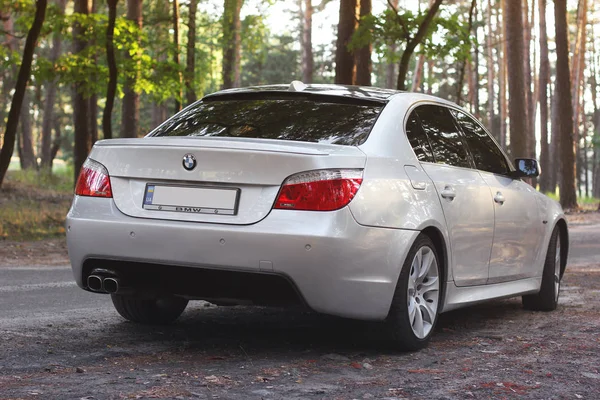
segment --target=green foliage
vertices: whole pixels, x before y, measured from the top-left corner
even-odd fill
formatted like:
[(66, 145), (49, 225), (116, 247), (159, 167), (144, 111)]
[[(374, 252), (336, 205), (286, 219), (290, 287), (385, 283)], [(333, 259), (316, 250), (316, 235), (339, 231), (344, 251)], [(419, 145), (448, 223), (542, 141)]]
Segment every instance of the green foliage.
[[(349, 45), (350, 50), (360, 49), (372, 42), (374, 50), (380, 58), (387, 59), (391, 64), (399, 61), (401, 53), (391, 52), (390, 43), (396, 43), (402, 52), (409, 40), (415, 37), (419, 28), (426, 16), (426, 12), (415, 13), (407, 9), (401, 9), (397, 12), (388, 9), (378, 15), (368, 15), (362, 18), (359, 25)], [(465, 59), (469, 57), (471, 47), (475, 40), (468, 30), (467, 16), (460, 13), (453, 13), (446, 8), (442, 8), (430, 25), (424, 40), (421, 44), (418, 54), (424, 54), (429, 58), (437, 58), (449, 56), (459, 59)]]

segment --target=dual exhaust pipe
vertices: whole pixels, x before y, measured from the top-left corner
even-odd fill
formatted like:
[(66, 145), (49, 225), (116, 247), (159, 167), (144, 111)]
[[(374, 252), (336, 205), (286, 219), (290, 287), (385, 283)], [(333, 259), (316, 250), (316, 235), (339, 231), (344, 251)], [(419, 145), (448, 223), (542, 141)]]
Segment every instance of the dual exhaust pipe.
[(89, 289), (95, 292), (114, 294), (121, 292), (123, 288), (120, 281), (117, 277), (105, 277), (98, 275), (93, 274), (87, 277), (87, 285)]

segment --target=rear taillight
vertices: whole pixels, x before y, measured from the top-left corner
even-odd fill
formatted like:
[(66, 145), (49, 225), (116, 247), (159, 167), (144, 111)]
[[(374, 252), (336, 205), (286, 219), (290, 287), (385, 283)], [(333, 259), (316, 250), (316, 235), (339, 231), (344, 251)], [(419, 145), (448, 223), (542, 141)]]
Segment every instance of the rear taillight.
[(357, 192), (362, 182), (362, 170), (317, 170), (293, 175), (286, 179), (281, 189), (274, 208), (279, 209), (285, 209), (319, 211), (330, 211), (337, 210), (344, 207), (349, 204)]
[(112, 198), (112, 193), (109, 175), (107, 169), (101, 164), (88, 158), (84, 163), (81, 169), (77, 182), (75, 190), (76, 195), (84, 196)]

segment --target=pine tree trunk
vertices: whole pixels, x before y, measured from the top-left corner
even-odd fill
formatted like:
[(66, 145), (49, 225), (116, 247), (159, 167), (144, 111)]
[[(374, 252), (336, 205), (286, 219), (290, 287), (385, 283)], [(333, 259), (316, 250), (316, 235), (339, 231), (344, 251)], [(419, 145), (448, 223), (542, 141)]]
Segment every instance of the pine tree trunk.
[(529, 22), (529, 11), (528, 0), (522, 0), (523, 41), (523, 68), (524, 74), (526, 111), (525, 115), (526, 119), (526, 127), (522, 134), (525, 135), (526, 157), (535, 158), (535, 131), (531, 123), (534, 118), (531, 113), (533, 107), (532, 80), (531, 57), (531, 26)]
[[(464, 86), (464, 81), (466, 69), (469, 62), (467, 57), (463, 58), (465, 59), (459, 61), (460, 63), (460, 67), (458, 72), (458, 76), (456, 88), (457, 89), (456, 96), (456, 103), (461, 105)], [(472, 0), (469, 11), (468, 24), (467, 28), (470, 35), (473, 28), (473, 23), (474, 15), (476, 4), (476, 0)]]
[(355, 63), (354, 56), (348, 48), (348, 45), (356, 28), (356, 18), (357, 0), (340, 0), (339, 19), (336, 46), (335, 69), (335, 83), (351, 85), (355, 80)]
[[(371, 86), (372, 60), (371, 61), (372, 45), (370, 42), (368, 45), (356, 50), (355, 54), (356, 74), (356, 79), (354, 83), (361, 86)], [(359, 15), (361, 19), (371, 13), (372, 4), (370, 0), (360, 0)]]
[[(507, 136), (508, 130), (507, 123), (508, 115), (507, 92), (507, 60), (506, 53), (507, 55), (506, 25), (505, 21), (499, 19), (500, 10), (497, 10), (496, 19), (496, 26), (501, 26), (499, 38), (498, 58), (499, 60), (499, 87), (500, 91), (499, 94), (500, 134), (500, 143), (503, 148), (507, 150)], [(507, 0), (501, 0), (502, 2)]]
[[(130, 138), (138, 137), (139, 129), (140, 95), (135, 91), (135, 87), (137, 80), (137, 72), (134, 77), (128, 77), (125, 82), (124, 89), (124, 96), (122, 102), (122, 110), (121, 137)], [(142, 0), (127, 0), (127, 19), (131, 20), (141, 31), (142, 25)], [(126, 52), (125, 58), (131, 59), (131, 55)]]
[(571, 72), (573, 112), (573, 131), (576, 148), (576, 188), (581, 192), (582, 162), (582, 156), (580, 146), (580, 138), (582, 137), (581, 128), (581, 123), (583, 111), (582, 102), (583, 92), (582, 88), (584, 81), (585, 58), (587, 39), (587, 0), (580, 0), (579, 4), (577, 20), (577, 32), (573, 62), (573, 67)]
[(312, 23), (313, 9), (312, 0), (301, 0), (300, 3), (304, 3), (304, 9), (302, 15), (302, 62), (301, 60), (302, 68), (302, 81), (305, 83), (312, 83), (313, 81), (314, 59), (312, 45)]
[(542, 174), (539, 181), (540, 191), (544, 193), (552, 191), (550, 175), (550, 164), (548, 136), (548, 86), (550, 79), (550, 71), (546, 17), (546, 6), (547, 0), (538, 0), (540, 18), (539, 23), (540, 39), (539, 37), (540, 49), (539, 93), (540, 119), (540, 134), (541, 145), (540, 162)]
[(102, 119), (102, 126), (104, 139), (113, 139), (112, 122), (112, 111), (113, 111), (117, 85), (118, 73), (113, 42), (118, 0), (107, 0), (108, 12), (108, 23), (106, 33), (106, 45), (107, 61), (109, 73), (109, 79), (107, 87), (106, 101)]
[(568, 209), (578, 208), (575, 186), (575, 159), (573, 125), (573, 115), (571, 87), (570, 82), (568, 38), (567, 9), (566, 0), (555, 0), (554, 4), (556, 48), (557, 63), (556, 68), (556, 88), (554, 96), (557, 98), (557, 109), (559, 114), (558, 123), (558, 130), (560, 133), (560, 141), (559, 145), (560, 153), (561, 174), (560, 185), (560, 201), (563, 208)]
[[(44, 109), (42, 127), (41, 161), (40, 166), (44, 169), (51, 171), (52, 167), (51, 161), (52, 139), (52, 127), (54, 119), (54, 107), (56, 100), (58, 80), (54, 79), (53, 81), (49, 81), (46, 86), (46, 96), (44, 104)], [(52, 64), (56, 63), (61, 53), (62, 41), (61, 35), (58, 33), (54, 33), (52, 41), (52, 47), (49, 60)], [(57, 0), (58, 9), (60, 14), (64, 15), (66, 4), (66, 0)]]
[(417, 61), (413, 74), (412, 85), (410, 91), (415, 92), (419, 91), (419, 89), (422, 83), (425, 63), (425, 56), (422, 54), (420, 54)]
[(554, 167), (550, 169), (550, 185), (549, 192), (555, 193), (560, 180), (561, 172), (560, 158), (559, 150), (560, 142), (559, 119), (558, 101), (556, 95), (556, 86), (550, 95), (551, 101), (551, 125), (551, 134), (549, 150), (549, 155), (550, 161)]
[(164, 104), (158, 104), (154, 103), (152, 107), (153, 108), (152, 113), (152, 129), (153, 129), (158, 126), (167, 119), (168, 115), (168, 110), (166, 105)]
[(37, 169), (37, 162), (33, 146), (33, 131), (30, 110), (32, 108), (31, 95), (27, 90), (23, 100), (23, 105), (21, 109), (20, 118), (20, 131), (21, 135), (20, 146), (21, 150), (20, 157), (21, 167), (26, 170), (31, 169)]
[(188, 32), (187, 40), (186, 63), (186, 75), (185, 79), (186, 85), (186, 101), (188, 105), (194, 103), (197, 99), (194, 87), (195, 69), (195, 56), (196, 34), (196, 20), (197, 4), (198, 0), (190, 0), (189, 7)]
[[(397, 49), (397, 44), (393, 41), (387, 44), (388, 50), (388, 56), (386, 60), (386, 71), (385, 76), (386, 78), (385, 83), (386, 87), (391, 89), (396, 87), (396, 83), (395, 81), (397, 76), (396, 71), (396, 64), (393, 59), (393, 57), (396, 53)], [(399, 0), (389, 0), (388, 4), (388, 8), (393, 9), (397, 9), (398, 7)]]
[(487, 74), (487, 86), (488, 102), (487, 106), (488, 110), (488, 125), (493, 136), (499, 141), (500, 137), (498, 129), (496, 129), (495, 92), (495, 75), (494, 70), (495, 66), (494, 59), (493, 33), (492, 20), (492, 0), (488, 0), (486, 12), (487, 37), (486, 42), (486, 54), (487, 58), (486, 62)]
[[(76, 182), (81, 168), (91, 148), (90, 109), (89, 97), (83, 93), (84, 82), (78, 82), (74, 84), (72, 97), (73, 105), (74, 131), (74, 182)], [(76, 22), (73, 27), (73, 53), (77, 54), (85, 50), (88, 44), (84, 36), (85, 32), (84, 28)], [(88, 0), (75, 0), (74, 12), (87, 15), (90, 12)]]
[(179, 21), (180, 15), (179, 4), (179, 0), (173, 0), (172, 4), (173, 8), (172, 17), (173, 41), (173, 63), (177, 66), (178, 70), (177, 74), (178, 76), (178, 87), (177, 92), (175, 96), (174, 103), (174, 113), (179, 112), (182, 108), (182, 102), (183, 98), (182, 87), (183, 82), (181, 73), (179, 71), (180, 66), (179, 31)]
[(223, 30), (223, 89), (239, 87), (241, 83), (240, 72), (241, 44), (241, 24), (240, 15), (242, 0), (224, 0)]
[(523, 157), (527, 157), (529, 154), (527, 147), (528, 124), (525, 81), (523, 63), (524, 46), (523, 41), (522, 0), (505, 0), (503, 4), (504, 17), (506, 26), (505, 32), (508, 46), (506, 56), (510, 102), (509, 103), (510, 133), (510, 150), (512, 158)]

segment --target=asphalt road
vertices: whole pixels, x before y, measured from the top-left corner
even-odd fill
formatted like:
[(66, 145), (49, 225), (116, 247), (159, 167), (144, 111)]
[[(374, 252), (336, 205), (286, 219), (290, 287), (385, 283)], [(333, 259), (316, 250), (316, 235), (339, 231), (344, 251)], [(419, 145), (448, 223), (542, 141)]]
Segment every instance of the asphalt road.
[(202, 303), (192, 302), (179, 323), (167, 328), (148, 328), (125, 322), (114, 310), (108, 296), (88, 293), (76, 287), (69, 267), (28, 266), (0, 267), (0, 399), (25, 398), (229, 398), (233, 399), (302, 398), (454, 398), (467, 399), (508, 397), (549, 398), (595, 398), (590, 393), (600, 393), (600, 364), (597, 357), (600, 329), (597, 306), (600, 302), (600, 223), (571, 225), (569, 268), (574, 271), (567, 275), (559, 311), (552, 313), (533, 313), (522, 310), (518, 299), (496, 302), (443, 315), (430, 348), (415, 354), (392, 356), (386, 351), (372, 350), (372, 341), (360, 339), (369, 335), (369, 326), (308, 313), (239, 307), (206, 309)]

